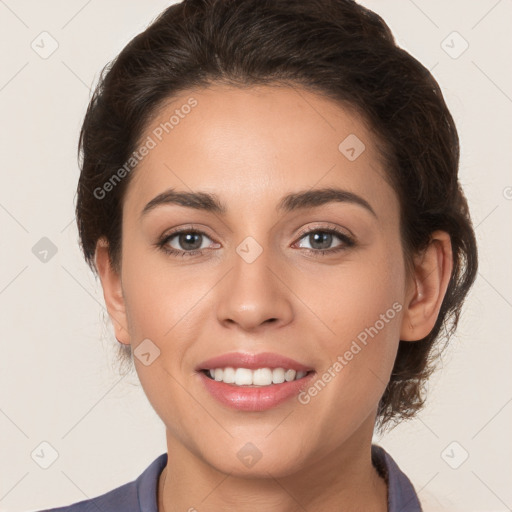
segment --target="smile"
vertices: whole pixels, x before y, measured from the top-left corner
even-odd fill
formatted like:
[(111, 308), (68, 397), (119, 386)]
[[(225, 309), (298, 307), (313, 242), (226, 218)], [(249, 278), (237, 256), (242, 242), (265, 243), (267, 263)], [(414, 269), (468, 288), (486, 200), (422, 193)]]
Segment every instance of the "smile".
[(277, 368), (272, 369), (268, 368), (258, 368), (253, 370), (246, 368), (241, 368), (225, 367), (206, 370), (203, 370), (208, 377), (216, 381), (237, 386), (258, 386), (256, 387), (266, 386), (299, 380), (306, 376), (309, 373), (305, 371), (297, 371), (293, 369)]

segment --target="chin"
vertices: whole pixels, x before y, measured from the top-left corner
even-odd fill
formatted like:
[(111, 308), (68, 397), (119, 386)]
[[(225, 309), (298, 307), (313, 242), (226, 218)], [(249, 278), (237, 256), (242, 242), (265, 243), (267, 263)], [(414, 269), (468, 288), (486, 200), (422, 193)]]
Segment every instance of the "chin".
[(248, 443), (240, 448), (237, 452), (232, 452), (230, 457), (225, 456), (220, 462), (217, 458), (206, 461), (218, 471), (227, 474), (233, 477), (252, 479), (268, 479), (269, 477), (280, 478), (292, 475), (307, 463), (299, 453), (294, 454), (284, 450), (258, 450)]
[(268, 434), (273, 429), (265, 429), (264, 433), (231, 437), (223, 442), (215, 441), (208, 442), (206, 446), (197, 445), (198, 450), (197, 454), (204, 462), (216, 470), (223, 473), (244, 478), (254, 478), (285, 477), (293, 474), (301, 468), (306, 466), (311, 462), (310, 458), (316, 457), (314, 451), (306, 451), (305, 447), (309, 446), (314, 447), (309, 443), (305, 442), (304, 436), (287, 436), (285, 430), (282, 437), (278, 436), (271, 440), (272, 434)]

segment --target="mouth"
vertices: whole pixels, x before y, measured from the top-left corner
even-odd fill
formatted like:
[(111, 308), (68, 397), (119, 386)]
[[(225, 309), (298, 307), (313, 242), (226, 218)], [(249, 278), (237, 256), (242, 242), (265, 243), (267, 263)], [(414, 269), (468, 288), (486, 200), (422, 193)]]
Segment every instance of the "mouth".
[(213, 398), (222, 405), (235, 410), (248, 412), (265, 411), (290, 400), (306, 387), (316, 373), (312, 367), (287, 357), (278, 354), (268, 353), (251, 354), (247, 353), (229, 353), (206, 360), (201, 363), (195, 368), (209, 396)]
[(244, 368), (225, 367), (219, 368), (204, 369), (200, 370), (209, 379), (237, 386), (262, 387), (300, 380), (314, 372), (313, 370), (307, 371), (278, 367), (272, 369), (267, 367), (254, 369)]

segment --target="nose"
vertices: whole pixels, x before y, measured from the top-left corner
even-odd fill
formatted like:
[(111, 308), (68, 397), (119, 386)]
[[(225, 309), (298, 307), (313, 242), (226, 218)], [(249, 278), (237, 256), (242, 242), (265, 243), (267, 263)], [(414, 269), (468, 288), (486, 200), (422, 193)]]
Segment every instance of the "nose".
[(291, 301), (293, 295), (286, 283), (288, 273), (276, 263), (268, 250), (264, 250), (254, 261), (250, 262), (236, 254), (233, 259), (233, 265), (225, 279), (223, 279), (219, 291), (219, 296), (216, 302), (218, 320), (226, 327), (236, 326), (247, 331), (255, 331), (271, 324), (276, 328), (289, 324), (293, 317), (293, 305)]

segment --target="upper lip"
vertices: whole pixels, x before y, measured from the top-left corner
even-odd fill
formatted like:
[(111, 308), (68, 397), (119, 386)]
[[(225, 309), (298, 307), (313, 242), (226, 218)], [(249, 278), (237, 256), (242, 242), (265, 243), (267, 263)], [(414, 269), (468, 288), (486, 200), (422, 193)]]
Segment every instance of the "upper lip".
[(198, 364), (195, 369), (197, 371), (228, 367), (253, 369), (264, 368), (268, 368), (272, 369), (277, 368), (292, 369), (296, 371), (312, 371), (313, 368), (288, 357), (279, 354), (267, 352), (255, 354), (238, 352), (229, 353), (214, 357), (204, 361)]

